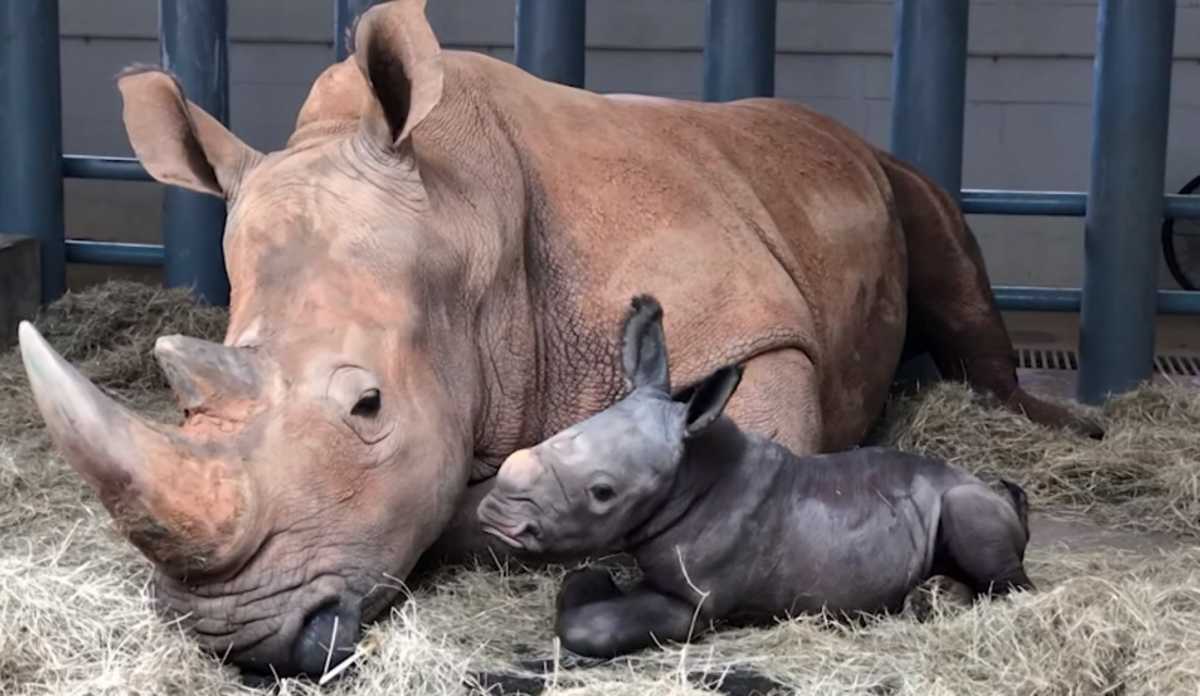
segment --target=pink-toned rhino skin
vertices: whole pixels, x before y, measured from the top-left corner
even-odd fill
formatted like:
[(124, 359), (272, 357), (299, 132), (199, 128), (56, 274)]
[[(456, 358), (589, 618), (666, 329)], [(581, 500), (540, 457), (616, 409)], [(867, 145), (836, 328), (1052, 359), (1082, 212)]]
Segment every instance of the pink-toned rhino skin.
[[(473, 512), (502, 459), (608, 406), (624, 391), (614, 339), (631, 295), (653, 293), (663, 304), (677, 389), (725, 364), (745, 360), (745, 377), (727, 412), (744, 429), (774, 437), (801, 455), (858, 444), (882, 408), (909, 327), (923, 339), (946, 376), (966, 379), (1041, 423), (1092, 428), (1018, 388), (1008, 335), (995, 307), (979, 250), (953, 200), (926, 179), (826, 116), (770, 98), (719, 104), (593, 93), (546, 82), (483, 54), (440, 50), (419, 0), (398, 0), (370, 9), (356, 28), (356, 54), (318, 76), (285, 149), (263, 155), (245, 144), (184, 97), (173, 78), (155, 69), (130, 69), (118, 81), (130, 143), (157, 180), (225, 198), (229, 211), (224, 243), (232, 294), (225, 347), (165, 338), (157, 350), (186, 411), (181, 428), (161, 428), (109, 407), (26, 326), (21, 344), (49, 431), (67, 458), (100, 493), (117, 523), (160, 568), (158, 598), (165, 612), (187, 612), (203, 644), (251, 668), (308, 671), (293, 645), (321, 606), (366, 619), (380, 613), (422, 554), (431, 562), (508, 549), (480, 533)], [(120, 447), (98, 435), (107, 429), (129, 433)]]

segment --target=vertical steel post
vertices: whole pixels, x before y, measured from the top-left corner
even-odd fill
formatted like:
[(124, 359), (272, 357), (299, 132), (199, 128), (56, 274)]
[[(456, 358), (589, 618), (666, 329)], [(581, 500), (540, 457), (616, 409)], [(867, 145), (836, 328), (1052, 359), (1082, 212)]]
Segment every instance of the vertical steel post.
[(1156, 235), (1162, 216), (1171, 69), (1176, 4), (1174, 0), (1101, 0), (1098, 12), (1094, 86), (1091, 170), (1085, 228), (1085, 267), (1081, 315), (1079, 400), (1095, 404), (1152, 376), (1155, 327), (1158, 240)]
[(40, 300), (49, 303), (61, 296), (65, 289), (65, 249), (63, 209), (61, 104), (58, 0), (0, 0), (0, 233), (34, 236), (40, 242)]
[(707, 101), (730, 101), (745, 98), (774, 96), (775, 78), (776, 28), (777, 0), (706, 0), (703, 97)]
[(367, 10), (370, 6), (374, 4), (374, 0), (334, 0), (334, 49), (335, 61), (340, 62), (349, 55), (349, 46), (351, 38), (348, 33), (357, 17)]
[(518, 0), (516, 8), (515, 33), (515, 62), (518, 67), (543, 79), (575, 87), (583, 87), (585, 78), (585, 50), (586, 0)]
[[(895, 19), (892, 94), (891, 151), (898, 157), (914, 165), (959, 201), (961, 190), (969, 0), (896, 0)], [(910, 360), (900, 366), (896, 378), (903, 382), (931, 382), (939, 380), (939, 372), (929, 354), (912, 352)]]
[[(227, 0), (160, 0), (159, 27), (162, 65), (178, 77), (188, 98), (224, 124), (229, 124), (227, 17)], [(229, 291), (222, 246), (225, 217), (225, 202), (217, 198), (168, 186), (164, 192), (163, 236), (165, 248), (165, 282), (168, 287), (190, 287), (200, 300), (217, 305), (228, 304)]]
[(893, 154), (918, 168), (958, 200), (961, 190), (969, 0), (898, 0), (895, 5), (895, 44), (893, 62), (891, 149)]

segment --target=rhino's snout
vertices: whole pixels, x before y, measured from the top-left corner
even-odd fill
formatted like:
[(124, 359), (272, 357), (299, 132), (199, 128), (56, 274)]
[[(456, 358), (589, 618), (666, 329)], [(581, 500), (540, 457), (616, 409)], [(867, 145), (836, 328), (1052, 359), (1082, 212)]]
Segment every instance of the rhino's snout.
[(323, 675), (352, 655), (361, 635), (361, 614), (358, 603), (348, 604), (342, 600), (323, 605), (308, 615), (292, 650), (293, 666), (297, 672), (312, 676)]

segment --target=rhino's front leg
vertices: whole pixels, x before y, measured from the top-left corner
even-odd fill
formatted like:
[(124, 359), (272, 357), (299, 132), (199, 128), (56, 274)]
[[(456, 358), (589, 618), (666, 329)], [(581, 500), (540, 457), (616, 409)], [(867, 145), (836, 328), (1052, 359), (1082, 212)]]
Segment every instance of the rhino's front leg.
[[(599, 601), (589, 602), (561, 612), (556, 620), (556, 631), (564, 647), (577, 654), (590, 657), (610, 659), (667, 641), (683, 642), (689, 639), (692, 633), (694, 609), (690, 604), (640, 585), (626, 594)], [(596, 578), (588, 578), (589, 585)]]

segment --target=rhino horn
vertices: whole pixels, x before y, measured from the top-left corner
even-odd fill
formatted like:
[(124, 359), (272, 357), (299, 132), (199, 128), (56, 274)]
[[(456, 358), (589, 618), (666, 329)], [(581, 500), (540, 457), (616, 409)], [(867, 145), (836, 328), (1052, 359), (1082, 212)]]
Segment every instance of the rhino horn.
[(253, 355), (249, 350), (179, 335), (157, 338), (154, 350), (155, 357), (175, 394), (180, 407), (189, 412), (211, 410), (216, 404), (251, 400), (258, 395), (260, 385), (259, 372)]
[(31, 324), (23, 321), (19, 328), (19, 347), (35, 400), (51, 438), (65, 459), (93, 488), (120, 530), (150, 559), (175, 576), (211, 570), (215, 562), (231, 558), (252, 503), (248, 477), (229, 457), (219, 457), (215, 448), (191, 442), (179, 429), (148, 423), (108, 397), (53, 350)]

